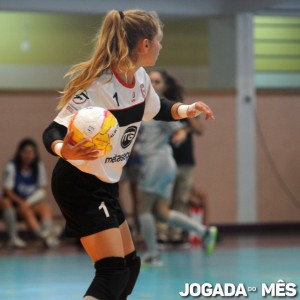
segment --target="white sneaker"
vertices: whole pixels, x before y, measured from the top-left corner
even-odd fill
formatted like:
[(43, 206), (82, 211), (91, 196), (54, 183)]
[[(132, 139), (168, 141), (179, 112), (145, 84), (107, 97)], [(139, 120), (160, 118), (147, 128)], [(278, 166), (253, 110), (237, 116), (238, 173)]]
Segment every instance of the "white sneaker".
[(202, 246), (205, 252), (205, 254), (209, 255), (214, 251), (217, 239), (218, 231), (217, 227), (213, 226), (210, 226), (206, 231), (203, 237), (202, 238)]
[(50, 235), (58, 238), (59, 237), (60, 237), (63, 231), (63, 227), (59, 225), (53, 225), (50, 230)]
[(41, 237), (45, 246), (48, 248), (53, 248), (57, 247), (60, 243), (59, 239), (55, 236), (52, 234), (52, 230), (45, 230), (41, 233)]
[(8, 247), (11, 248), (24, 248), (28, 245), (27, 244), (25, 241), (18, 237), (14, 237), (16, 238), (12, 238), (8, 243)]
[(60, 243), (59, 239), (57, 237), (51, 236), (47, 236), (49, 237), (46, 237), (43, 241), (46, 247), (52, 249), (50, 248), (54, 248), (57, 247)]

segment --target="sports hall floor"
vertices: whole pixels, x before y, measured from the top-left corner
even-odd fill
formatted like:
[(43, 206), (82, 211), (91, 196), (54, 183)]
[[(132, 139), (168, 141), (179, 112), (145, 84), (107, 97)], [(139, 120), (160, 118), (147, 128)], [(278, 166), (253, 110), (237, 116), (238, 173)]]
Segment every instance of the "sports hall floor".
[[(281, 279), (288, 283), (294, 282), (297, 286), (297, 296), (292, 299), (300, 299), (300, 233), (295, 232), (291, 233), (282, 232), (275, 234), (248, 234), (244, 237), (239, 234), (227, 235), (221, 235), (215, 252), (209, 258), (202, 254), (200, 246), (194, 246), (188, 250), (166, 250), (162, 252), (162, 257), (165, 263), (164, 267), (150, 268), (143, 268), (134, 292), (130, 300), (156, 299), (169, 300), (184, 299), (178, 293), (183, 290), (185, 283), (209, 283), (213, 284), (222, 283), (242, 284), (246, 287), (256, 287), (257, 291), (248, 293), (248, 299), (258, 300), (263, 299), (276, 299), (276, 297), (262, 297), (261, 292), (262, 282), (269, 285)], [(45, 250), (38, 244), (31, 245), (27, 250), (9, 250), (4, 247), (0, 248), (0, 300), (7, 300), (72, 300), (81, 299), (93, 276), (93, 268), (89, 259), (81, 248), (68, 241), (64, 241), (58, 249)], [(209, 298), (187, 297), (191, 299), (244, 299), (244, 297), (231, 297), (223, 298), (218, 296)]]

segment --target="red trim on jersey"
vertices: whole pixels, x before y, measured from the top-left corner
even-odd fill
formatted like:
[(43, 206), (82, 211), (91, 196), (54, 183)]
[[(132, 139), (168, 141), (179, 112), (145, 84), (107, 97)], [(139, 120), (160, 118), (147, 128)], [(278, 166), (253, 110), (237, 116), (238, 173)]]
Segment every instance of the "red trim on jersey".
[(120, 77), (118, 73), (116, 73), (113, 69), (112, 71), (113, 73), (116, 78), (119, 82), (121, 84), (125, 87), (128, 88), (134, 88), (136, 82), (135, 77), (134, 75), (133, 79), (133, 82), (130, 84), (127, 83), (123, 81), (121, 77)]

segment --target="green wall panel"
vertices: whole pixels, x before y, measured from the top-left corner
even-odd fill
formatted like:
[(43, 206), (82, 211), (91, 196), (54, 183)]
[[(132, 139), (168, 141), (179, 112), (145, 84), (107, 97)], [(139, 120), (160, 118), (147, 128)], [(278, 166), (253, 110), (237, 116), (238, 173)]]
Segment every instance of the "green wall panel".
[(270, 25), (270, 27), (262, 27), (258, 25), (259, 26), (255, 26), (254, 32), (254, 36), (257, 41), (262, 40), (266, 40), (285, 41), (289, 42), (290, 41), (296, 41), (300, 42), (300, 26), (294, 27), (295, 26), (289, 27), (288, 26), (282, 27), (274, 26)]
[[(0, 12), (0, 33), (1, 41), (0, 64), (12, 64), (37, 65), (42, 64), (67, 65), (76, 63), (84, 59), (89, 56), (93, 43), (94, 38), (102, 21), (102, 16), (63, 15), (32, 13), (16, 13)], [(179, 19), (176, 21), (165, 20), (163, 47), (158, 64), (169, 65), (200, 66), (208, 64), (208, 23), (206, 19)], [(25, 41), (30, 42), (30, 48), (26, 51), (22, 51), (21, 44)]]
[(300, 18), (288, 17), (254, 17), (254, 40), (255, 68), (257, 72), (294, 72), (300, 71)]
[(298, 71), (300, 70), (300, 57), (298, 58), (272, 58), (268, 57), (270, 58), (256, 58), (255, 63), (255, 67), (257, 71), (264, 71), (266, 70), (276, 72), (284, 72), (289, 71), (293, 72)]
[(300, 18), (290, 17), (272, 17), (268, 16), (268, 17), (261, 16), (257, 16), (254, 20), (255, 25), (265, 25), (269, 26), (270, 24), (275, 25), (286, 26), (295, 25), (299, 25), (300, 27)]
[(288, 55), (292, 56), (300, 54), (300, 43), (292, 43), (272, 42), (256, 42), (254, 46), (255, 56), (262, 55), (268, 55), (272, 56), (273, 55)]
[[(91, 49), (91, 41), (101, 21), (101, 17), (75, 16), (68, 16), (47, 14), (31, 13), (14, 13), (0, 12), (0, 29), (1, 43), (0, 64), (52, 64), (56, 65), (65, 64), (72, 64), (87, 56)], [(30, 48), (26, 51), (22, 51), (21, 44), (27, 40), (30, 44)]]
[[(102, 21), (102, 16), (72, 15), (65, 15), (34, 13), (0, 12), (0, 36), (1, 40), (0, 65), (16, 65), (32, 66), (47, 65), (62, 66), (71, 65), (87, 58), (92, 50), (94, 38)], [(254, 20), (254, 39), (255, 71), (260, 72), (300, 72), (300, 18), (290, 17), (270, 17), (256, 16)], [(190, 67), (209, 68), (209, 34), (208, 30), (209, 18), (179, 18), (175, 19), (162, 19), (165, 25), (164, 30), (163, 47), (157, 65)], [(21, 46), (24, 41), (29, 43), (30, 48), (23, 50)]]
[(157, 64), (167, 65), (186, 66), (207, 66), (209, 62), (208, 61), (208, 19), (183, 19), (179, 18), (177, 21), (170, 20), (164, 21), (164, 37), (162, 43), (163, 47)]

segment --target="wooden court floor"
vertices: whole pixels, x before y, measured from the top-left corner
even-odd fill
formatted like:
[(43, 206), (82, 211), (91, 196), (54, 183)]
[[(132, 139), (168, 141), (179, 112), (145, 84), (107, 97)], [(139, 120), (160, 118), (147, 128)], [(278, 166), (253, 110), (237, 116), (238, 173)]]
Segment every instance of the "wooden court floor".
[[(269, 287), (282, 279), (286, 284), (295, 283), (297, 295), (290, 299), (300, 299), (300, 233), (291, 235), (270, 235), (241, 237), (241, 236), (223, 237), (219, 242), (216, 250), (210, 257), (206, 257), (199, 246), (194, 246), (187, 250), (180, 250), (176, 249), (161, 251), (164, 267), (150, 268), (142, 268), (140, 276), (134, 292), (129, 298), (130, 300), (157, 299), (169, 300), (184, 299), (276, 299), (270, 295), (262, 297), (262, 285)], [(0, 300), (72, 300), (81, 299), (84, 293), (93, 277), (93, 269), (91, 261), (82, 250), (70, 243), (64, 243), (61, 247), (51, 250), (45, 250), (38, 245), (32, 245), (29, 249), (12, 251), (5, 248), (0, 248)], [(243, 286), (247, 292), (247, 297), (240, 296), (222, 297), (216, 286), (221, 286), (224, 293), (226, 283), (236, 287), (236, 294)], [(179, 292), (184, 292), (186, 282), (193, 285), (193, 297), (180, 297)], [(205, 283), (212, 288), (205, 293), (216, 292), (215, 296), (200, 296), (199, 292)]]

